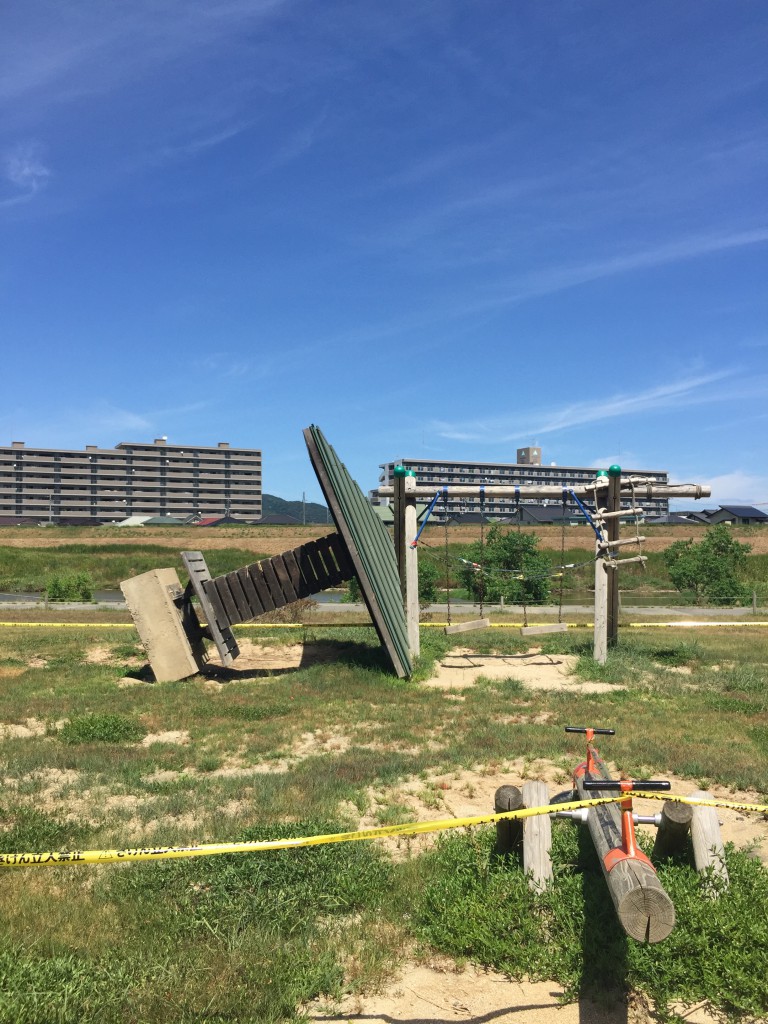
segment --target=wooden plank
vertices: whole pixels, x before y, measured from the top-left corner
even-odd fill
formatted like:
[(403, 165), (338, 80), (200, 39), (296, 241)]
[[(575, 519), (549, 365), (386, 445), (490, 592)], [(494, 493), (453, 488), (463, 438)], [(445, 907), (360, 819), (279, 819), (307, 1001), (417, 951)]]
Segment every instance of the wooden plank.
[(265, 613), (275, 609), (275, 604), (270, 591), (264, 579), (261, 563), (253, 563), (247, 567), (250, 576)]
[(189, 576), (190, 582), (197, 597), (207, 624), (208, 633), (215, 644), (223, 665), (230, 665), (239, 653), (239, 648), (230, 628), (230, 621), (214, 586), (208, 593), (207, 586), (212, 580), (202, 552), (198, 551), (182, 551), (181, 556)]
[(265, 610), (246, 566), (236, 571), (237, 575), (244, 593), (246, 597), (250, 611), (250, 618), (254, 618), (263, 614)]
[(225, 577), (231, 593), (237, 607), (240, 621), (247, 621), (252, 618), (252, 613), (237, 572), (227, 573)]
[[(523, 864), (524, 872), (529, 878), (529, 887), (535, 892), (541, 892), (551, 885), (554, 877), (550, 851), (552, 842), (551, 819), (547, 813), (523, 819)], [(522, 791), (523, 807), (530, 808), (545, 806), (549, 804), (548, 786), (544, 781), (532, 780), (524, 783)]]
[(316, 541), (310, 541), (304, 547), (304, 553), (307, 560), (311, 565), (315, 581), (316, 593), (325, 589), (330, 585), (330, 579), (325, 566), (320, 549)]
[(305, 544), (298, 549), (294, 549), (297, 561), (309, 595), (318, 593), (322, 588), (319, 584), (317, 575), (313, 561), (311, 556), (312, 552), (309, 544)]
[(296, 601), (298, 596), (293, 586), (282, 555), (276, 555), (269, 561), (275, 572), (281, 587), (282, 591), (285, 596), (288, 603)]
[(486, 618), (473, 620), (455, 624), (445, 627), (445, 633), (450, 634), (461, 633), (474, 630), (484, 629), (490, 627), (490, 619)]
[(283, 592), (273, 566), (270, 558), (260, 563), (265, 583), (267, 584), (276, 609), (285, 606), (288, 602)]
[(341, 575), (341, 582), (352, 579), (355, 575), (355, 569), (347, 550), (339, 534), (335, 533), (326, 536), (332, 550)]
[(341, 572), (337, 563), (335, 550), (330, 541), (330, 536), (316, 539), (317, 548), (323, 560), (325, 566), (328, 582), (327, 586), (337, 586), (344, 581), (344, 577)]
[(206, 584), (206, 592), (210, 595), (213, 590), (216, 593), (220, 601), (226, 615), (227, 621), (230, 624), (242, 621), (235, 601), (230, 589), (228, 579), (224, 576), (220, 576), (213, 579)]
[(310, 592), (302, 575), (300, 567), (298, 563), (295, 550), (284, 552), (282, 557), (290, 578), (293, 588), (299, 599), (305, 598), (310, 596)]
[(536, 635), (554, 633), (567, 632), (568, 628), (567, 623), (555, 623), (549, 624), (527, 626), (521, 627), (520, 631), (522, 636), (529, 635)]

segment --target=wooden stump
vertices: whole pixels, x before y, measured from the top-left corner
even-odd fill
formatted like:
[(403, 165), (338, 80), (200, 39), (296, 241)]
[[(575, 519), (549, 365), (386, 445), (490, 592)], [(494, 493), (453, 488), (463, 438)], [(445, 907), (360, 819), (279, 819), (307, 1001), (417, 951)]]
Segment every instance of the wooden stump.
[[(523, 822), (519, 820), (508, 820), (504, 819), (496, 822), (496, 841), (493, 853), (494, 857), (503, 857), (520, 851), (523, 843)], [(517, 787), (510, 785), (504, 785), (496, 790), (494, 801), (494, 813), (517, 810), (523, 808), (523, 795)]]
[(691, 805), (674, 801), (668, 801), (663, 804), (661, 815), (661, 823), (658, 827), (653, 851), (654, 858), (662, 859), (683, 850), (687, 843), (693, 815), (693, 809)]

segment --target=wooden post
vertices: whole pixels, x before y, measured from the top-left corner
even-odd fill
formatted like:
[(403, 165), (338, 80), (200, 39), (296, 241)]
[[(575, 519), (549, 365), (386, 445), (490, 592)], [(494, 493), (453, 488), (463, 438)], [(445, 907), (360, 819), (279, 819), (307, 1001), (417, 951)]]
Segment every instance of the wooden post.
[(612, 571), (606, 568), (606, 555), (596, 541), (594, 604), (594, 631), (593, 654), (594, 660), (600, 664), (605, 664), (607, 660), (608, 631), (608, 573)]
[[(619, 588), (618, 571), (612, 568), (607, 571), (607, 646), (615, 646), (618, 639), (619, 607)], [(609, 471), (609, 481), (606, 511), (610, 513), (615, 513), (619, 511), (621, 506), (621, 474), (613, 471), (619, 467), (612, 467)], [(607, 519), (606, 528), (608, 541), (618, 541), (620, 534), (620, 517), (616, 515)]]
[[(655, 943), (661, 941), (669, 935), (675, 923), (674, 905), (662, 886), (652, 866), (643, 860), (632, 858), (621, 859), (610, 868), (606, 868), (605, 858), (611, 851), (622, 848), (621, 813), (617, 804), (607, 804), (590, 808), (588, 814), (588, 826), (619, 921), (628, 935), (640, 942)], [(577, 770), (574, 778), (581, 798), (615, 794), (599, 791), (586, 791), (583, 785), (585, 772)], [(601, 759), (594, 753), (592, 779), (610, 779), (610, 775)]]
[(406, 595), (406, 551), (405, 528), (405, 478), (404, 473), (395, 472), (394, 479), (393, 511), (394, 521), (394, 545), (402, 596), (405, 601)]
[[(523, 819), (523, 866), (525, 874), (529, 876), (529, 886), (535, 892), (541, 892), (549, 886), (553, 879), (553, 871), (550, 853), (552, 838), (550, 817), (547, 813)], [(544, 781), (529, 781), (523, 784), (522, 795), (523, 807), (530, 808), (549, 805), (548, 787)]]
[[(717, 883), (708, 888), (709, 895), (716, 897), (720, 889), (729, 887), (729, 879), (717, 811), (714, 807), (693, 806), (693, 812), (691, 824), (691, 833), (695, 867), (701, 874), (710, 872)], [(712, 799), (712, 795), (705, 791), (696, 791), (690, 796), (702, 799)]]
[(660, 859), (682, 851), (687, 843), (693, 815), (693, 809), (691, 805), (674, 801), (668, 801), (663, 804), (661, 815), (661, 822), (657, 831), (652, 857)]
[[(493, 857), (504, 857), (519, 851), (523, 843), (523, 822), (519, 820), (510, 820), (504, 819), (496, 822), (496, 841), (493, 852)], [(503, 785), (496, 790), (494, 800), (494, 813), (517, 810), (523, 808), (523, 795), (517, 787), (510, 785)]]
[(410, 654), (413, 659), (420, 654), (418, 575), (418, 556), (417, 547), (413, 545), (417, 532), (417, 512), (415, 495), (416, 479), (412, 476), (405, 476), (404, 481), (404, 548), (406, 585), (405, 598), (406, 621)]

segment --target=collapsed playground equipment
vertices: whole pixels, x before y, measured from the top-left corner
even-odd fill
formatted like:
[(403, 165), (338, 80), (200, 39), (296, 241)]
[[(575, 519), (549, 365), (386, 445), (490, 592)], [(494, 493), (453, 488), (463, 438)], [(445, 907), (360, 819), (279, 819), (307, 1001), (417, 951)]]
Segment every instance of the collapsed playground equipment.
[[(293, 549), (213, 578), (201, 551), (181, 552), (190, 582), (183, 588), (174, 568), (157, 569), (121, 582), (121, 588), (157, 681), (175, 681), (198, 673), (207, 663), (206, 639), (215, 645), (223, 666), (230, 666), (240, 653), (232, 627), (355, 578), (391, 668), (399, 678), (412, 675), (413, 659), (419, 655), (418, 536), (416, 500), (432, 496), (432, 509), (438, 497), (488, 498), (543, 499), (574, 501), (595, 533), (595, 585), (594, 658), (601, 664), (607, 660), (607, 649), (618, 637), (619, 590), (616, 572), (620, 565), (647, 560), (641, 553), (623, 558), (617, 553), (624, 545), (636, 545), (639, 553), (644, 536), (619, 539), (620, 518), (634, 516), (636, 525), (642, 510), (636, 506), (637, 496), (706, 498), (711, 490), (699, 485), (661, 485), (643, 478), (623, 478), (618, 465), (597, 473), (593, 482), (575, 489), (548, 485), (502, 486), (455, 486), (438, 488), (419, 486), (412, 471), (396, 470), (394, 486), (378, 488), (377, 496), (394, 499), (394, 546), (386, 528), (319, 428), (313, 425), (303, 431), (310, 459), (337, 531)], [(451, 627), (452, 633), (489, 626), (490, 621), (483, 618)], [(561, 623), (553, 626), (530, 626), (523, 632), (538, 633), (568, 628)], [(630, 498), (629, 507), (621, 508), (621, 498)], [(592, 496), (592, 511), (583, 502)]]
[[(284, 553), (212, 579), (202, 552), (185, 551), (181, 555), (190, 580), (183, 589), (175, 569), (156, 569), (120, 583), (121, 587), (157, 681), (171, 681), (197, 674), (206, 664), (205, 640), (213, 641), (223, 665), (230, 666), (240, 652), (231, 627), (355, 578), (392, 669), (399, 678), (411, 675), (412, 665), (394, 550), (387, 530), (318, 427), (310, 426), (303, 432), (309, 455), (337, 531)], [(192, 598), (196, 596), (206, 624), (201, 623)]]
[[(653, 944), (667, 938), (676, 923), (674, 905), (658, 879), (654, 866), (636, 842), (635, 825), (641, 823), (658, 827), (653, 856), (659, 859), (683, 852), (691, 838), (695, 867), (706, 878), (708, 895), (715, 896), (729, 884), (718, 817), (714, 807), (668, 800), (657, 815), (641, 816), (633, 811), (632, 795), (653, 796), (672, 788), (667, 780), (613, 780), (592, 741), (595, 735), (614, 735), (613, 729), (565, 726), (565, 732), (585, 734), (587, 742), (586, 760), (574, 769), (572, 790), (555, 799), (554, 804), (608, 797), (621, 792), (621, 802), (552, 812), (550, 816), (497, 820), (496, 857), (522, 852), (522, 863), (532, 891), (539, 892), (547, 888), (553, 880), (550, 817), (567, 818), (587, 826), (621, 926), (630, 938)], [(528, 781), (522, 787), (502, 786), (495, 793), (496, 814), (541, 806), (547, 803), (547, 786), (541, 781)], [(693, 798), (707, 801), (709, 794), (698, 791)]]

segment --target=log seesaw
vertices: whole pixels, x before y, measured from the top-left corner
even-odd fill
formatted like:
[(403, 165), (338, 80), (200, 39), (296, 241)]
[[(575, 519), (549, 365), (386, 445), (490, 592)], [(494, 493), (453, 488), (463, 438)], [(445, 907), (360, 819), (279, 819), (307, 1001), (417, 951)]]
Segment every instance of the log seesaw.
[[(552, 879), (550, 817), (567, 818), (588, 827), (621, 926), (629, 937), (641, 942), (657, 943), (669, 936), (675, 924), (675, 907), (664, 889), (651, 862), (637, 844), (635, 824), (655, 825), (658, 830), (653, 852), (656, 859), (684, 851), (691, 840), (695, 867), (708, 880), (703, 893), (715, 897), (728, 883), (717, 816), (712, 807), (693, 807), (673, 800), (665, 802), (660, 813), (642, 816), (633, 811), (633, 793), (670, 791), (671, 785), (667, 780), (613, 780), (593, 742), (595, 735), (615, 735), (614, 729), (566, 726), (564, 731), (586, 735), (586, 759), (573, 771), (573, 789), (552, 800), (554, 806), (560, 801), (623, 795), (620, 802), (573, 810), (555, 811), (549, 816), (497, 821), (496, 857), (522, 851), (523, 868), (535, 893), (547, 887)], [(521, 789), (508, 785), (500, 787), (495, 794), (495, 812), (546, 805), (546, 785), (542, 782), (526, 783)]]

